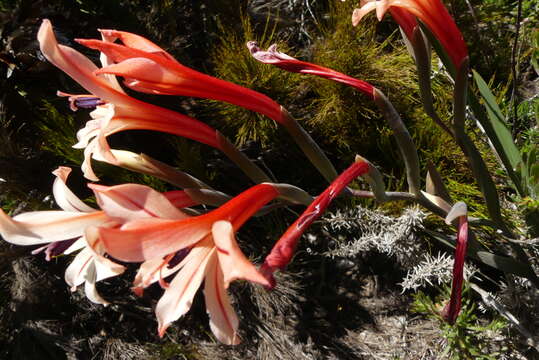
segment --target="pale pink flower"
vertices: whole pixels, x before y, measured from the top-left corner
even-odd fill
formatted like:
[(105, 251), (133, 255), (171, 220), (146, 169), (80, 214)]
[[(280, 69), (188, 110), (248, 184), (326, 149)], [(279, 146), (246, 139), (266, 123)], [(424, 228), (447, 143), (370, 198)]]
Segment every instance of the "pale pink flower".
[[(169, 325), (187, 312), (198, 289), (204, 280), (204, 293), (212, 331), (219, 340), (227, 344), (239, 344), (239, 338), (237, 334), (238, 320), (226, 292), (229, 283), (236, 279), (243, 279), (269, 286), (269, 282), (256, 269), (243, 254), (236, 243), (234, 232), (257, 211), (265, 204), (279, 195), (277, 188), (270, 184), (259, 184), (247, 190), (213, 211), (199, 216), (175, 220), (163, 218), (143, 219), (127, 222), (118, 228), (99, 228), (100, 238), (107, 253), (120, 260), (130, 262), (143, 262), (135, 279), (135, 291), (140, 294), (142, 289), (157, 281), (166, 289), (156, 308), (159, 335), (163, 335)], [(162, 279), (176, 272), (174, 279), (168, 284)]]

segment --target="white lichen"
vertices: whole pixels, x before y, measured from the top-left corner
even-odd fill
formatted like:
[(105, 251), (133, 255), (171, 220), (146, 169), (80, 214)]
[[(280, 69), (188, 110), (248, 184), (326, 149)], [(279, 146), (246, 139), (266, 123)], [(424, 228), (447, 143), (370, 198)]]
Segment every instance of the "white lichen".
[(421, 241), (418, 235), (419, 230), (423, 229), (423, 221), (426, 214), (416, 207), (412, 207), (405, 209), (402, 215), (394, 218), (386, 215), (379, 211), (371, 210), (359, 206), (351, 209), (341, 210), (328, 214), (324, 219), (325, 223), (324, 228), (327, 232), (348, 235), (349, 241), (340, 241), (335, 248), (329, 251), (327, 255), (333, 257), (353, 257), (361, 253), (373, 250), (396, 258), (399, 263), (405, 266), (417, 263), (416, 258), (421, 252)]

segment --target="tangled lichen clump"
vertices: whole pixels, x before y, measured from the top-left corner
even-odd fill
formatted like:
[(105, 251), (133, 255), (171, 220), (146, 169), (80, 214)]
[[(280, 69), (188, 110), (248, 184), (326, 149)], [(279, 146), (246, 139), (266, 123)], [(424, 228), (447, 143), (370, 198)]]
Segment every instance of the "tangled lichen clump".
[(416, 207), (405, 209), (400, 217), (394, 218), (377, 211), (359, 206), (353, 209), (341, 210), (328, 214), (324, 219), (324, 226), (326, 230), (349, 238), (340, 243), (336, 244), (334, 248), (326, 254), (332, 257), (346, 257), (353, 258), (361, 254), (373, 250), (394, 258), (402, 265), (406, 267), (414, 266), (424, 250), (418, 234), (423, 227), (423, 221), (426, 214)]

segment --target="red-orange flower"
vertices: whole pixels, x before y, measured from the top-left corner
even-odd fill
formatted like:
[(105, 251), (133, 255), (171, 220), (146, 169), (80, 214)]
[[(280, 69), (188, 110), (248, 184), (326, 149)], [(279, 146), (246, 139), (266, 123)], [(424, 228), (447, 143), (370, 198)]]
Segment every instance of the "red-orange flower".
[[(166, 289), (156, 308), (159, 333), (162, 336), (170, 324), (188, 311), (194, 296), (203, 281), (207, 309), (210, 316), (211, 329), (219, 340), (228, 344), (236, 344), (240, 341), (237, 335), (238, 320), (226, 293), (227, 284), (236, 279), (245, 279), (269, 286), (268, 282), (245, 257), (236, 243), (234, 232), (250, 217), (265, 204), (279, 195), (278, 189), (270, 184), (260, 184), (249, 189), (231, 200), (219, 208), (200, 216), (179, 219), (171, 218), (155, 218), (139, 219), (127, 222), (118, 228), (99, 228), (99, 239), (108, 254), (117, 259), (130, 262), (143, 262), (135, 280), (135, 289), (138, 293), (144, 288), (157, 281)], [(179, 272), (169, 284), (164, 282), (163, 277)], [(103, 193), (100, 201), (114, 202), (118, 201)], [(179, 263), (174, 261), (178, 256), (183, 258)]]
[[(98, 70), (95, 74), (113, 74), (124, 77), (126, 86), (138, 91), (156, 94), (188, 96), (213, 99), (230, 103), (261, 113), (280, 123), (286, 122), (281, 110), (281, 106), (266, 96), (250, 89), (198, 72), (181, 64), (168, 53), (150, 41), (138, 35), (126, 32), (113, 30), (100, 30), (105, 41), (89, 39), (76, 39), (79, 43), (93, 49), (99, 50), (116, 63)], [(120, 40), (123, 44), (113, 43), (116, 39)]]
[[(361, 1), (361, 8), (355, 10), (353, 16), (353, 23), (357, 24), (365, 14), (375, 9), (380, 21), (388, 9), (395, 18), (395, 19), (403, 28), (409, 38), (413, 30), (413, 22), (408, 15), (411, 14), (421, 20), (430, 30), (439, 41), (451, 59), (456, 68), (459, 69), (464, 59), (468, 56), (467, 47), (462, 35), (448, 11), (440, 0), (383, 0), (379, 1), (371, 0), (366, 1)], [(406, 11), (395, 12), (393, 8), (399, 8)]]
[(271, 45), (266, 52), (261, 50), (254, 41), (249, 41), (246, 45), (254, 58), (262, 63), (274, 65), (287, 71), (318, 76), (354, 87), (373, 99), (374, 95), (373, 91), (374, 87), (370, 84), (366, 82), (346, 75), (331, 69), (307, 62), (301, 61), (281, 52), (277, 51), (277, 45), (275, 44)]
[(106, 141), (106, 137), (117, 132), (128, 130), (144, 129), (165, 132), (189, 138), (198, 141), (221, 150), (221, 144), (215, 129), (197, 120), (173, 111), (140, 101), (127, 95), (121, 88), (114, 77), (109, 75), (96, 75), (97, 66), (82, 54), (69, 47), (58, 44), (53, 31), (50, 21), (44, 20), (38, 32), (38, 39), (42, 53), (49, 61), (69, 75), (94, 96), (100, 101), (105, 103), (98, 106), (91, 114), (93, 120), (89, 121), (84, 128), (79, 131), (77, 135), (79, 142), (76, 147), (85, 148), (85, 160), (83, 164), (83, 170), (86, 177), (92, 180), (98, 180), (91, 168), (90, 161), (92, 156), (110, 163), (115, 164), (116, 160)]

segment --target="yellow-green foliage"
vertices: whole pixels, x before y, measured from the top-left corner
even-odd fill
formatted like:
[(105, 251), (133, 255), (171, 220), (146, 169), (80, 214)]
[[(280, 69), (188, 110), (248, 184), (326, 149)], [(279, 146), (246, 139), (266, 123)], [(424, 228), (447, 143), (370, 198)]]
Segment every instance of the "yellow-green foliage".
[(440, 314), (445, 303), (447, 303), (450, 296), (451, 287), (447, 284), (441, 287), (441, 294), (432, 298), (421, 290), (413, 295), (414, 301), (411, 306), (411, 311), (428, 317), (438, 322), (441, 332), (440, 336), (444, 338), (444, 348), (443, 353), (447, 355), (440, 358), (445, 358), (458, 360), (463, 359), (472, 359), (491, 360), (498, 359), (509, 350), (502, 332), (508, 325), (506, 320), (498, 314), (486, 318), (477, 308), (477, 302), (471, 296), (470, 288), (465, 284), (462, 296), (462, 307), (454, 325), (449, 325)]
[(43, 141), (42, 149), (50, 152), (68, 161), (69, 163), (79, 165), (83, 159), (83, 152), (79, 149), (75, 149), (72, 147), (77, 141), (75, 136), (78, 129), (73, 116), (61, 114), (50, 102), (44, 100), (42, 109), (43, 116), (38, 126), (42, 133)]
[[(348, 86), (313, 76), (292, 74), (273, 66), (259, 63), (253, 60), (244, 45), (248, 40), (257, 40), (263, 49), (276, 41), (267, 23), (262, 35), (257, 35), (249, 20), (243, 20), (243, 34), (238, 35), (223, 28), (221, 44), (216, 47), (212, 56), (217, 76), (266, 94), (290, 109), (293, 115), (301, 121), (323, 147), (334, 157), (346, 164), (358, 153), (372, 161), (384, 171), (387, 189), (405, 189), (402, 162), (391, 132), (377, 107), (368, 96)], [(333, 2), (327, 22), (319, 26), (316, 40), (304, 53), (298, 54), (279, 42), (280, 50), (300, 59), (327, 67), (368, 82), (382, 90), (391, 100), (407, 126), (418, 148), (423, 174), (426, 161), (434, 163), (443, 174), (457, 181), (471, 181), (471, 175), (463, 155), (450, 136), (442, 131), (424, 112), (421, 104), (414, 61), (407, 51), (397, 29), (386, 41), (380, 42), (376, 32), (378, 24), (374, 14), (367, 16), (355, 29), (351, 23), (351, 15), (355, 5), (351, 2)], [(275, 124), (261, 116), (237, 107), (220, 103), (213, 103), (214, 117), (224, 121), (225, 129), (241, 145), (247, 140), (254, 140), (266, 146), (275, 141)], [(436, 109), (444, 122), (449, 123), (452, 112), (452, 87), (444, 76), (435, 76), (432, 83)], [(437, 59), (433, 58), (433, 66), (437, 66)], [(459, 190), (454, 186), (455, 194), (460, 194)]]
[[(215, 49), (212, 56), (215, 67), (215, 76), (266, 94), (279, 103), (286, 106), (293, 100), (300, 82), (300, 75), (289, 73), (273, 66), (262, 64), (252, 58), (246, 46), (247, 41), (256, 40), (260, 47), (266, 49), (273, 41), (273, 31), (268, 23), (260, 36), (256, 35), (253, 27), (247, 17), (243, 17), (243, 34), (238, 34), (227, 30), (226, 26), (221, 26), (221, 43)], [(273, 121), (263, 116), (242, 108), (222, 103), (213, 102), (214, 113), (212, 115), (216, 120), (215, 127), (220, 128), (224, 127), (223, 131), (232, 134), (239, 146), (249, 140), (259, 141), (263, 146), (275, 140), (277, 127)], [(286, 46), (280, 48), (286, 51)]]
[[(397, 44), (394, 35), (382, 43), (377, 42), (375, 30), (375, 18), (368, 16), (355, 29), (351, 23), (351, 14), (355, 4), (335, 2), (329, 16), (330, 22), (321, 28), (322, 38), (314, 44), (310, 61), (365, 81), (381, 89), (393, 102), (405, 120), (409, 124), (411, 110), (419, 105), (417, 98), (418, 89), (415, 80), (413, 61), (401, 44)], [(312, 104), (313, 115), (309, 122), (332, 144), (343, 154), (352, 156), (356, 151), (368, 157), (371, 151), (379, 152), (380, 147), (384, 148), (384, 162), (389, 162), (399, 155), (392, 149), (391, 132), (383, 130), (385, 123), (374, 103), (367, 96), (352, 88), (323, 79), (308, 78), (308, 83), (317, 98)]]
[[(322, 30), (323, 36), (313, 47), (312, 61), (316, 63), (368, 82), (382, 90), (391, 100), (407, 126), (417, 147), (422, 165), (428, 160), (437, 165), (452, 168), (462, 168), (465, 173), (469, 174), (460, 151), (450, 136), (446, 134), (425, 114), (421, 105), (414, 62), (400, 39), (400, 34), (396, 32), (382, 43), (378, 42), (376, 31), (377, 21), (374, 14), (367, 16), (355, 29), (351, 24), (351, 14), (355, 5), (350, 3), (335, 2), (330, 15), (330, 21)], [(395, 179), (388, 178), (388, 188), (403, 188), (402, 163), (391, 133), (377, 107), (368, 97), (349, 87), (322, 79), (313, 79), (308, 82), (316, 97), (312, 105), (313, 116), (309, 121), (339, 152), (342, 157), (350, 157), (357, 153), (363, 155), (381, 167), (387, 173), (397, 175)], [(432, 83), (435, 105), (440, 116), (448, 123), (447, 118), (451, 112), (451, 88), (444, 78), (436, 77)]]
[(159, 345), (155, 344), (148, 345), (155, 350), (157, 354), (150, 358), (150, 360), (159, 360), (178, 359), (193, 360), (200, 359), (199, 355), (193, 347), (179, 344), (175, 342), (168, 341), (164, 343)]

